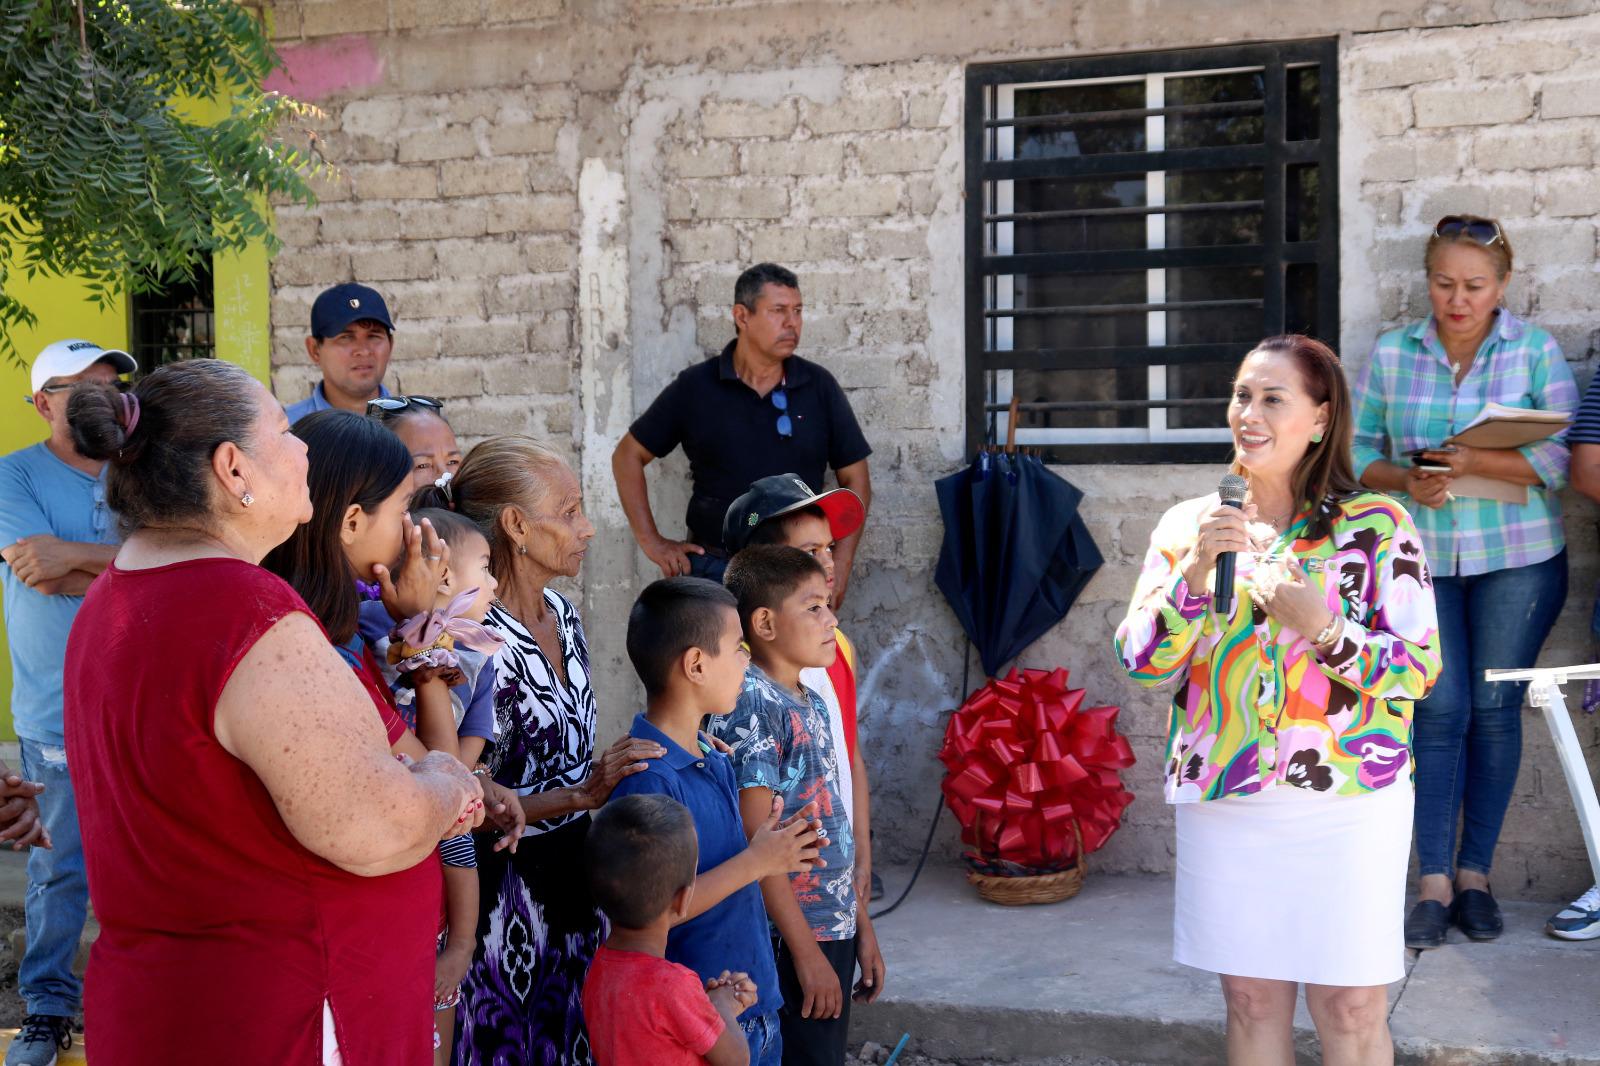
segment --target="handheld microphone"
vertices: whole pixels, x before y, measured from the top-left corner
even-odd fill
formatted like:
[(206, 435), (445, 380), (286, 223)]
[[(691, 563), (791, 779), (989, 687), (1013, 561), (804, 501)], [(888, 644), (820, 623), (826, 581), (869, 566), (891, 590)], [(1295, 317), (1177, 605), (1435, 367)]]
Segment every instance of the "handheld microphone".
[[(1216, 561), (1213, 597), (1213, 606), (1218, 615), (1225, 618), (1232, 612), (1235, 578), (1235, 553), (1230, 551), (1219, 554)], [(1248, 483), (1243, 477), (1230, 473), (1222, 477), (1218, 490), (1220, 502), (1224, 505), (1242, 509), (1248, 490)]]

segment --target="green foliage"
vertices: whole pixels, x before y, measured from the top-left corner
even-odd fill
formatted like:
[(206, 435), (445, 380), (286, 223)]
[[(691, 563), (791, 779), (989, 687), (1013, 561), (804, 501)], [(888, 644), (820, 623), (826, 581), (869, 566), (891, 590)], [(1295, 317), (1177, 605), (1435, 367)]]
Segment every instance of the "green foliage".
[[(195, 267), (217, 250), (238, 250), (257, 239), (276, 249), (265, 205), (271, 197), (310, 204), (318, 162), (281, 144), (275, 133), (312, 109), (260, 87), (279, 59), (257, 15), (229, 0), (0, 0), (0, 354), (17, 360), (11, 332), (20, 325), (35, 325), (33, 314), (6, 290), (7, 271), (79, 276), (87, 281), (92, 299), (103, 305), (124, 290), (149, 291), (157, 278), (192, 280)], [(228, 114), (205, 125), (185, 116), (181, 101), (224, 101)]]

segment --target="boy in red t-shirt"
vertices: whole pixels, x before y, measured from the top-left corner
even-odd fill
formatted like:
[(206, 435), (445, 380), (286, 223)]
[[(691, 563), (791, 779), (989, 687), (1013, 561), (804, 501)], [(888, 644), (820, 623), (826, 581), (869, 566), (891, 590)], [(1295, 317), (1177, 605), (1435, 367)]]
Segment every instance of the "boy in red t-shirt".
[(757, 989), (746, 973), (725, 973), (703, 985), (694, 970), (665, 960), (669, 928), (688, 917), (696, 876), (698, 845), (692, 816), (684, 805), (663, 794), (642, 794), (611, 800), (593, 820), (584, 848), (591, 892), (611, 923), (611, 933), (591, 964), (582, 994), (584, 1013), (597, 1066), (672, 1066), (708, 1063), (712, 1066), (749, 1066), (749, 1048), (736, 1020), (739, 1014), (757, 1002)]

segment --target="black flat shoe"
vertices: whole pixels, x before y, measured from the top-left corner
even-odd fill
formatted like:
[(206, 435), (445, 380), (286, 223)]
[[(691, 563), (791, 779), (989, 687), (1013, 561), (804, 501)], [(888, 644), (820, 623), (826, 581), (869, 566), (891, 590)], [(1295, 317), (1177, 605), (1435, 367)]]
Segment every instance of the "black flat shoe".
[(1413, 909), (1403, 925), (1406, 948), (1425, 950), (1443, 945), (1451, 920), (1451, 908), (1435, 900), (1421, 900)]
[(1477, 941), (1493, 940), (1503, 933), (1503, 919), (1500, 909), (1489, 891), (1469, 889), (1457, 893), (1451, 907), (1453, 922), (1471, 939)]

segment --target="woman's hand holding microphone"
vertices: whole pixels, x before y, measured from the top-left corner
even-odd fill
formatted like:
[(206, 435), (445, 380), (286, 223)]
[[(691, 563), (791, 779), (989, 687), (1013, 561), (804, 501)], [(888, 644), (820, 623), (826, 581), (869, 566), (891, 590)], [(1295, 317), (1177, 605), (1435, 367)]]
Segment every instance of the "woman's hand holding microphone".
[[(1332, 643), (1339, 635), (1334, 612), (1327, 605), (1323, 588), (1307, 575), (1296, 557), (1290, 554), (1281, 559), (1261, 559), (1256, 567), (1250, 593), (1254, 602), (1274, 620), (1314, 641), (1319, 637), (1329, 633), (1326, 643)], [(1258, 515), (1254, 504), (1246, 503), (1242, 508), (1221, 504), (1201, 519), (1197, 539), (1179, 565), (1191, 596), (1209, 596), (1212, 591), (1208, 583), (1219, 556), (1226, 552), (1259, 553), (1262, 548), (1248, 528)]]
[(1247, 525), (1256, 519), (1256, 510), (1253, 504), (1247, 503), (1242, 507), (1220, 504), (1201, 519), (1197, 540), (1179, 564), (1191, 596), (1205, 596), (1210, 594), (1209, 579), (1219, 556), (1226, 552), (1251, 552), (1258, 549)]

